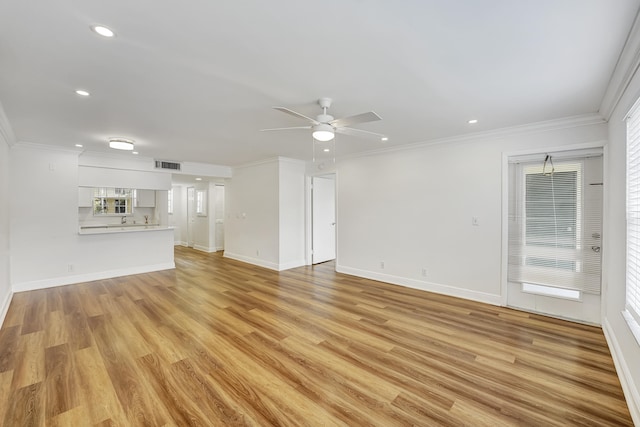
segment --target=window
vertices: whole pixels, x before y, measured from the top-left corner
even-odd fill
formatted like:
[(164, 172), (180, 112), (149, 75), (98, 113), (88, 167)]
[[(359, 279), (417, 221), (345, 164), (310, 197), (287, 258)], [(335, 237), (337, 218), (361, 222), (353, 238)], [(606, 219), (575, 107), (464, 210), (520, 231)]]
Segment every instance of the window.
[(168, 213), (169, 215), (173, 214), (173, 188), (169, 190), (168, 191)]
[(123, 188), (94, 188), (93, 207), (93, 215), (127, 215), (132, 213), (133, 202), (135, 190)]
[(205, 216), (207, 215), (206, 208), (206, 194), (205, 190), (196, 190), (196, 214), (199, 216)]
[(624, 314), (636, 338), (640, 343), (640, 105), (636, 105), (631, 111), (627, 119), (627, 191), (626, 212), (627, 228), (626, 241), (627, 245), (626, 256), (626, 310)]
[(508, 281), (521, 283), (523, 292), (533, 293), (561, 298), (580, 299), (582, 292), (600, 294), (600, 259), (599, 248), (589, 243), (592, 235), (599, 235), (601, 216), (600, 211), (586, 213), (584, 195), (584, 165), (582, 160), (567, 159), (553, 163), (553, 157), (543, 156), (539, 161), (510, 164), (509, 217), (509, 248)]

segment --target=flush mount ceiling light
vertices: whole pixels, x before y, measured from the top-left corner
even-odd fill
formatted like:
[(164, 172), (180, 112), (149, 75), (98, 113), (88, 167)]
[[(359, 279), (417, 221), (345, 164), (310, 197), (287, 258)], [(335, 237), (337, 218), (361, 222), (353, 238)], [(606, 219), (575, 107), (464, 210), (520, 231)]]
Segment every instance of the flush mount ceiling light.
[(478, 123), (478, 120), (476, 119), (472, 119), (467, 122), (470, 124), (474, 124)]
[(84, 90), (79, 89), (75, 91), (76, 94), (81, 96), (86, 97), (90, 95), (90, 93), (89, 92)]
[(312, 134), (313, 138), (319, 141), (324, 142), (332, 140), (335, 136), (334, 130), (332, 126), (328, 124), (322, 123), (313, 127), (313, 132)]
[(81, 148), (84, 146), (81, 144), (75, 144), (75, 147)]
[(90, 27), (92, 31), (99, 35), (107, 38), (111, 38), (115, 36), (115, 34), (112, 30), (105, 26), (99, 25), (94, 25)]
[(129, 139), (117, 137), (113, 137), (115, 138), (109, 138), (109, 147), (115, 149), (132, 151), (134, 148), (134, 141)]
[(388, 141), (389, 138), (387, 137), (383, 137), (382, 136), (381, 141)]

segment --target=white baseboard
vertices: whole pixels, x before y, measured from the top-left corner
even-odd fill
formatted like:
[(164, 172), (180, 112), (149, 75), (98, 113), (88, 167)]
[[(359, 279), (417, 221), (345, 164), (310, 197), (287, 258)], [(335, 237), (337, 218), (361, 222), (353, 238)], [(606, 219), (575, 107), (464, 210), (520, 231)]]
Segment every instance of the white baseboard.
[(251, 264), (273, 270), (279, 271), (278, 264), (259, 259), (237, 254), (231, 253), (225, 250), (224, 257)]
[(13, 292), (20, 292), (41, 289), (67, 285), (111, 278), (171, 269), (175, 268), (175, 262), (164, 263), (113, 270), (84, 274), (60, 277), (48, 279), (13, 284)]
[(194, 249), (208, 253), (216, 252), (216, 248), (214, 247), (207, 247), (199, 245), (194, 245)]
[[(633, 421), (635, 425), (640, 426), (640, 391), (635, 383), (629, 370), (627, 361), (623, 354), (616, 336), (607, 318), (605, 318), (603, 322), (602, 328), (610, 350), (629, 410)], [(637, 361), (630, 361), (633, 363), (637, 363)]]
[(186, 246), (184, 247), (188, 246), (187, 243), (188, 242), (180, 241), (174, 241), (174, 246)]
[(13, 292), (9, 291), (4, 300), (1, 304), (0, 307), (0, 329), (2, 326), (4, 321), (13, 296)]
[(501, 296), (466, 289), (462, 289), (435, 283), (386, 274), (337, 265), (336, 266), (336, 271), (342, 273), (393, 284), (440, 294), (486, 303), (497, 306), (501, 305)]

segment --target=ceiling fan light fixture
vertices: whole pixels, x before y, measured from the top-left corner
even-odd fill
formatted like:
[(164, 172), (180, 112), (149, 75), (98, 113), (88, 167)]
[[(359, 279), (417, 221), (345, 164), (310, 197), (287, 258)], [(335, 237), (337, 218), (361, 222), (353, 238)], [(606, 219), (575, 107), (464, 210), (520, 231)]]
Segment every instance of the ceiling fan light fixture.
[(314, 139), (319, 141), (324, 142), (332, 140), (335, 136), (334, 130), (332, 126), (328, 124), (322, 123), (314, 126), (312, 135)]
[(134, 148), (134, 141), (129, 139), (115, 137), (113, 138), (109, 138), (109, 147), (115, 149), (132, 151)]

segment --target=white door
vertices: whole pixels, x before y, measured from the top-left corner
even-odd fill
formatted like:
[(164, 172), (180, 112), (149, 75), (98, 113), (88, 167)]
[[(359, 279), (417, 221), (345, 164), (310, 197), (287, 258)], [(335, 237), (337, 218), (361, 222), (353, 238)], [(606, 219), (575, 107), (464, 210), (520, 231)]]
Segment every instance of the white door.
[(196, 212), (195, 205), (195, 187), (188, 187), (187, 190), (187, 247), (194, 247), (194, 241), (193, 230), (195, 219)]
[(335, 177), (332, 175), (320, 177), (313, 177), (312, 182), (312, 263), (315, 264), (332, 260), (336, 258), (336, 231), (335, 208)]
[[(526, 162), (509, 166), (509, 277), (507, 287), (507, 306), (597, 325), (601, 323), (601, 259), (603, 190), (602, 156), (570, 158), (566, 153), (564, 158), (551, 157), (555, 164), (554, 180), (550, 179), (551, 164), (546, 165), (546, 177), (537, 170), (543, 162)], [(536, 180), (548, 183), (536, 186)], [(551, 192), (553, 196), (544, 200)], [(523, 195), (528, 191), (530, 196)]]

